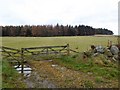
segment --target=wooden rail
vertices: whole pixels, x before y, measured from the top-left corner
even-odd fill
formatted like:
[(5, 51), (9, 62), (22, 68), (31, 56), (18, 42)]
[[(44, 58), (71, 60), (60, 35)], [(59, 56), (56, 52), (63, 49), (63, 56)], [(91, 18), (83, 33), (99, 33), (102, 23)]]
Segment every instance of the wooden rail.
[(1, 47), (0, 48), (2, 48), (3, 51), (5, 49), (12, 50), (19, 52), (21, 51), (18, 49), (11, 48), (3, 46)]
[(69, 45), (68, 43), (67, 45), (63, 46), (51, 46), (37, 47), (23, 48), (22, 49), (24, 54), (27, 53), (31, 53), (33, 55), (45, 54), (49, 55), (47, 54), (57, 54), (64, 53), (61, 51), (64, 51), (65, 54), (66, 52), (68, 56), (70, 54)]

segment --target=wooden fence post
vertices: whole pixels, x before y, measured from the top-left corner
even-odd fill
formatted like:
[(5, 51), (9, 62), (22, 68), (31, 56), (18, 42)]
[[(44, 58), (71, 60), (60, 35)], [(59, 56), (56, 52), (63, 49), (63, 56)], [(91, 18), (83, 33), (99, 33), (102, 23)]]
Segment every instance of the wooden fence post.
[(23, 53), (24, 51), (22, 47), (21, 49), (21, 72), (23, 75), (24, 67), (24, 60)]
[(70, 51), (69, 44), (67, 44), (67, 55), (70, 55)]
[(49, 54), (48, 49), (47, 47), (46, 49), (46, 54), (48, 55)]

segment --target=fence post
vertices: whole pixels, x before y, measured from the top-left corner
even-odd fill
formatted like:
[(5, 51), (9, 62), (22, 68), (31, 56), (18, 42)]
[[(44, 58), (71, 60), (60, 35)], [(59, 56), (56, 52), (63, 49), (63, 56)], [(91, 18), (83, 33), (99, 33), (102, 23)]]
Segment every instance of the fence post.
[(23, 75), (24, 63), (23, 52), (24, 52), (23, 48), (21, 48), (21, 72)]
[(48, 55), (49, 54), (48, 49), (47, 47), (46, 49), (46, 54)]
[(70, 55), (70, 51), (69, 44), (67, 44), (67, 55)]

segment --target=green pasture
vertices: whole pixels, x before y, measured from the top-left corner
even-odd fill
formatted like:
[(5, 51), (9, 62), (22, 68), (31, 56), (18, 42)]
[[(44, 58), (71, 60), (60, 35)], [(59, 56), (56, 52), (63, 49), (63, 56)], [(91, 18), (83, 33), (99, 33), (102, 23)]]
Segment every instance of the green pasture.
[(59, 45), (63, 45), (70, 44), (70, 48), (74, 50), (79, 51), (81, 52), (86, 50), (90, 48), (90, 45), (100, 45), (107, 46), (108, 40), (110, 40), (114, 43), (116, 44), (117, 42), (117, 37), (112, 36), (108, 36), (107, 38), (107, 36), (103, 37), (102, 35), (102, 37), (90, 36), (69, 36), (67, 37), (0, 37), (0, 39), (2, 38), (2, 42), (0, 42), (1, 45), (14, 48), (18, 48), (19, 49), (25, 47), (45, 46), (54, 45), (52, 46)]

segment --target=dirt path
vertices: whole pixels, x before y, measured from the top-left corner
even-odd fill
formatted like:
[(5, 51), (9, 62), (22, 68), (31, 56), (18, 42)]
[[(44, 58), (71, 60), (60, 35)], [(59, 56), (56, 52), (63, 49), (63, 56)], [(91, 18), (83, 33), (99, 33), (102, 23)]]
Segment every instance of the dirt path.
[[(68, 69), (65, 67), (63, 67), (54, 63), (52, 60), (46, 61), (48, 60), (44, 61), (46, 60), (42, 61), (33, 61), (29, 63), (33, 70), (31, 76), (26, 78), (25, 81), (26, 82), (28, 87), (31, 88), (76, 88), (91, 87), (100, 88), (105, 87), (103, 88), (112, 87), (117, 87), (117, 81), (111, 83), (111, 81), (110, 80), (106, 80), (98, 83), (97, 84), (95, 80), (96, 80), (92, 73), (88, 72), (90, 73), (84, 73), (79, 71), (75, 71), (70, 69)], [(112, 84), (113, 83), (115, 84)]]

